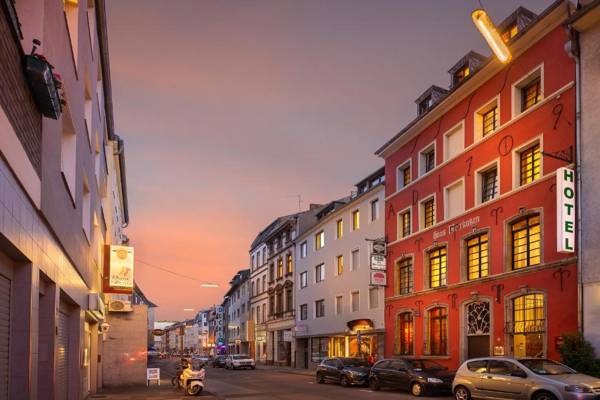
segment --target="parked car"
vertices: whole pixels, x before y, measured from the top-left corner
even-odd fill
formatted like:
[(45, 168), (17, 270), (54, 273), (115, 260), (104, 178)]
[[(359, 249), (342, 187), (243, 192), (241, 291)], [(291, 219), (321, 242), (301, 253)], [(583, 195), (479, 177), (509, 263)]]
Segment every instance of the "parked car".
[(226, 366), (225, 361), (227, 356), (223, 355), (219, 355), (215, 357), (214, 357), (212, 361), (212, 367), (215, 368), (223, 368)]
[(589, 400), (598, 399), (600, 394), (600, 379), (581, 374), (566, 366), (552, 360), (539, 358), (517, 359), (502, 357), (480, 358), (468, 360), (458, 369), (453, 384), (453, 392), (457, 400), (468, 400), (472, 398), (487, 399), (504, 398), (529, 400)]
[(332, 381), (340, 384), (345, 387), (353, 385), (367, 385), (370, 369), (370, 365), (366, 360), (359, 358), (326, 358), (318, 366), (316, 372), (316, 381), (321, 384), (327, 381)]
[(254, 359), (253, 359), (247, 355), (241, 354), (237, 354), (235, 355), (230, 355), (226, 357), (225, 364), (225, 369), (231, 369), (246, 368), (255, 369), (256, 365)]
[(207, 365), (212, 362), (210, 356), (204, 355), (195, 355), (191, 358), (193, 358), (193, 360), (196, 360), (201, 364)]
[(391, 388), (395, 389), (408, 390), (415, 396), (420, 396), (426, 394), (442, 394), (451, 393), (452, 384), (454, 376), (454, 372), (450, 372), (447, 368), (433, 361), (418, 359), (385, 359), (378, 362), (372, 367), (369, 377), (369, 385), (372, 390), (378, 390), (381, 388)]

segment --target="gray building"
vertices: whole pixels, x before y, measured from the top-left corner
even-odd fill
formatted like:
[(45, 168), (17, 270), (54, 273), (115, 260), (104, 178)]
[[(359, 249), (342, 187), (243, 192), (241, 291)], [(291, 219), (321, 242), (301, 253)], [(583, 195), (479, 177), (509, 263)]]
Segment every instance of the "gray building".
[(296, 318), (295, 337), (297, 358), (296, 367), (314, 368), (323, 358), (336, 356), (343, 357), (353, 357), (384, 356), (384, 289), (371, 284), (370, 254), (373, 240), (382, 240), (384, 236), (384, 170), (381, 168), (358, 183), (352, 195), (329, 203), (317, 213), (317, 222), (301, 232), (296, 241), (296, 271), (295, 276)]
[(226, 324), (225, 328), (227, 348), (228, 354), (248, 354), (249, 350), (249, 340), (248, 325), (248, 321), (250, 313), (250, 269), (242, 269), (234, 276), (230, 282), (230, 288), (225, 295), (225, 306)]

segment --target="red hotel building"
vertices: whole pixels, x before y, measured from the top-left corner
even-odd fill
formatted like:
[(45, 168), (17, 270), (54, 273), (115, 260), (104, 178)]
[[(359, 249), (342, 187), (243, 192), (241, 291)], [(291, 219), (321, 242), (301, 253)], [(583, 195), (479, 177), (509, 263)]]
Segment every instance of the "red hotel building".
[[(386, 233), (388, 245), (385, 321), (386, 327), (386, 356), (427, 357), (454, 368), (467, 358), (492, 355), (543, 356), (558, 359), (557, 347), (563, 333), (578, 331), (577, 263), (575, 253), (557, 253), (556, 168), (570, 166), (575, 145), (575, 64), (564, 48), (571, 38), (563, 25), (568, 16), (568, 2), (558, 1), (538, 16), (521, 7), (498, 26), (514, 57), (508, 65), (470, 51), (450, 70), (451, 86), (449, 91), (432, 85), (417, 101), (418, 117), (376, 152), (385, 160), (386, 182)], [(568, 162), (554, 158), (559, 152)]]

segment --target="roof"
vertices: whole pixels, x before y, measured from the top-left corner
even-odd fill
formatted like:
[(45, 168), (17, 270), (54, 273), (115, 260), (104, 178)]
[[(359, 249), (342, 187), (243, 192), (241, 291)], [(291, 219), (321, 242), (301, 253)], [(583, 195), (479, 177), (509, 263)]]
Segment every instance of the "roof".
[(588, 3), (582, 6), (572, 15), (568, 22), (570, 24), (574, 25), (575, 29), (579, 31), (583, 31), (587, 29), (594, 24), (600, 19), (600, 0), (593, 0)]
[(280, 217), (277, 218), (258, 234), (254, 240), (251, 245), (250, 250), (251, 252), (255, 248), (260, 244), (266, 241), (268, 237), (269, 237), (283, 225), (295, 216), (300, 213), (295, 213), (297, 214), (292, 214)]
[[(480, 61), (476, 65), (480, 65), (486, 61), (488, 57), (481, 55), (481, 54), (471, 50), (449, 69), (447, 73), (453, 74), (455, 73), (466, 64), (468, 61), (473, 60)], [(469, 71), (472, 72), (474, 71)]]
[(235, 291), (240, 285), (249, 279), (250, 275), (250, 269), (243, 269), (239, 271), (233, 276), (233, 277), (230, 282), (230, 289), (224, 294), (224, 298), (225, 298)]
[(428, 89), (419, 96), (415, 101), (415, 103), (419, 104), (424, 100), (431, 95), (432, 96), (437, 95), (436, 99), (433, 100), (435, 101), (441, 98), (447, 93), (448, 93), (448, 90), (436, 85), (431, 85)]
[[(426, 111), (419, 115), (411, 121), (395, 135), (383, 144), (380, 148), (376, 150), (375, 155), (381, 156), (384, 151), (392, 145), (418, 122), (429, 114), (448, 99), (451, 98), (454, 92), (464, 85), (456, 85), (447, 92), (443, 99), (435, 104)], [(532, 27), (540, 22), (549, 14), (560, 5), (566, 3), (568, 0), (556, 0), (517, 34), (512, 40), (514, 41), (520, 39), (525, 32), (529, 31)], [(493, 58), (490, 56), (484, 61), (482, 61), (481, 67), (467, 78), (465, 81), (469, 80), (490, 63)], [(522, 7), (520, 7), (514, 12), (502, 21), (499, 25), (500, 26), (507, 23)]]
[(139, 286), (135, 281), (134, 284), (134, 290), (137, 294), (138, 296), (142, 298), (143, 302), (149, 306), (147, 307), (153, 308), (158, 307), (158, 306), (149, 300), (145, 295)]

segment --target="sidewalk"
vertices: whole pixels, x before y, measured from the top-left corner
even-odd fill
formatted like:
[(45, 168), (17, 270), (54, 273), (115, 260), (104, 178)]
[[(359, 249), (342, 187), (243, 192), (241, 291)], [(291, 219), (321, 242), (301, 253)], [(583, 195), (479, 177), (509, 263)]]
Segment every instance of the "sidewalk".
[(315, 375), (315, 371), (310, 369), (297, 368), (289, 367), (269, 366), (265, 365), (257, 364), (255, 369), (262, 370), (267, 370), (284, 373), (309, 376), (313, 377)]
[[(161, 384), (160, 386), (154, 383), (150, 386), (145, 386), (141, 385), (137, 386), (131, 386), (115, 388), (106, 388), (100, 393), (86, 397), (90, 400), (95, 399), (118, 400), (167, 400), (190, 399), (190, 397), (185, 396), (184, 390), (178, 391), (174, 389), (171, 385), (170, 379), (161, 379)], [(208, 392), (204, 391), (197, 397), (201, 398), (212, 399), (217, 399), (217, 397)]]

